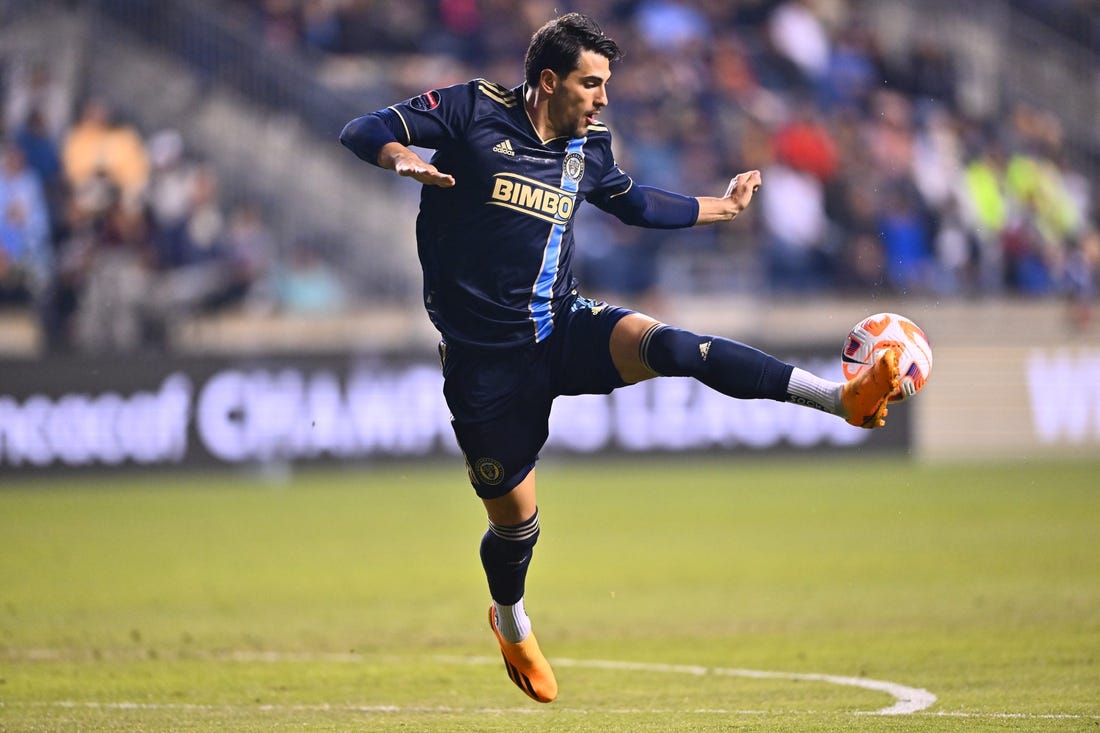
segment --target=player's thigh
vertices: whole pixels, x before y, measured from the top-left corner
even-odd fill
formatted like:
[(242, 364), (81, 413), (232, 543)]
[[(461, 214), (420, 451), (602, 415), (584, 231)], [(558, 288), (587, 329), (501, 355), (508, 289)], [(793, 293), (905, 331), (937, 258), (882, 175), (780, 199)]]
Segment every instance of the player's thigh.
[(530, 476), (540, 452), (548, 437), (550, 403), (519, 399), (503, 413), (484, 420), (468, 421), (453, 416), (452, 425), (458, 444), (465, 458), (471, 483), (477, 494), (483, 501), (497, 499), (511, 493)]
[[(628, 309), (579, 297), (559, 319), (558, 328), (550, 340), (553, 386), (555, 395), (606, 394), (618, 388), (656, 375), (641, 367), (636, 348), (647, 327), (656, 321)], [(632, 353), (630, 343), (635, 343)]]
[(659, 321), (641, 313), (631, 313), (620, 320), (612, 331), (610, 339), (610, 349), (612, 361), (624, 382), (632, 384), (659, 376), (643, 364), (641, 359), (640, 350), (642, 340), (647, 331), (653, 326), (659, 324)]
[(489, 500), (505, 496), (526, 479), (547, 439), (552, 398), (546, 368), (537, 349), (483, 350), (451, 345), (441, 350), (445, 398), (452, 415), (452, 427), (467, 464), (471, 483), (481, 500)]

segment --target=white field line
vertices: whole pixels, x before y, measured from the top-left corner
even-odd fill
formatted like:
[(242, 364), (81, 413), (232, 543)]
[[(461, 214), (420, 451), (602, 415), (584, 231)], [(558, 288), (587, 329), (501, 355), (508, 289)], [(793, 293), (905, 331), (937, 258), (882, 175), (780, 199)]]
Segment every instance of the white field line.
[[(809, 673), (800, 673), (656, 663), (603, 660), (584, 660), (553, 658), (554, 666), (701, 676), (710, 675), (762, 679), (778, 679), (819, 682), (860, 688), (887, 693), (896, 700), (893, 705), (865, 714), (886, 715), (904, 715), (926, 709), (936, 702), (936, 696), (926, 690), (873, 679)], [(303, 661), (346, 662), (364, 662), (363, 656), (355, 653), (287, 653), (264, 651), (230, 651), (209, 656), (237, 661), (251, 661), (269, 663)], [(482, 656), (452, 657), (436, 656), (437, 661), (449, 664), (500, 664), (499, 658)], [(44, 661), (52, 650), (27, 650), (28, 657)], [(204, 654), (194, 654), (195, 658), (209, 658)]]
[[(860, 688), (890, 694), (896, 701), (893, 705), (874, 711), (856, 712), (855, 715), (909, 715), (985, 719), (1056, 720), (1100, 720), (1100, 715), (1051, 713), (1043, 714), (1000, 712), (926, 711), (938, 698), (927, 690), (874, 679), (821, 674), (610, 660), (593, 660), (553, 658), (554, 666), (698, 676), (710, 675), (745, 678), (819, 682)], [(461, 708), (446, 706), (291, 704), (223, 705), (210, 704), (65, 701), (50, 703), (13, 703), (0, 700), (0, 708), (21, 706), (83, 708), (113, 710), (158, 710), (306, 712), (411, 713), (469, 714), (538, 713), (545, 708)], [(330, 653), (256, 651), (226, 651), (189, 654), (181, 658), (270, 663), (303, 662), (362, 663), (370, 660), (357, 652)], [(773, 715), (819, 715), (817, 711), (781, 711), (715, 708), (681, 709), (609, 709), (591, 710), (555, 705), (557, 711), (584, 714), (606, 713), (619, 715), (652, 714)], [(72, 654), (61, 650), (33, 649), (20, 651), (10, 650), (0, 656), (31, 661), (58, 661), (72, 659)], [(467, 665), (500, 665), (499, 657), (438, 655), (432, 658), (442, 664)], [(135, 654), (121, 653), (122, 657), (145, 658)]]
[[(810, 681), (854, 687), (887, 693), (895, 698), (895, 704), (867, 714), (884, 715), (904, 715), (926, 709), (936, 702), (936, 696), (927, 690), (905, 686), (896, 683), (865, 678), (849, 677), (821, 674), (753, 670), (749, 669), (606, 660), (581, 660), (554, 658), (554, 666), (649, 672), (700, 676), (713, 675), (760, 679), (781, 679), (795, 681)], [(499, 660), (482, 657), (456, 658), (467, 663), (499, 663)]]
[[(112, 711), (167, 711), (241, 713), (254, 712), (287, 713), (327, 713), (389, 714), (498, 715), (512, 714), (535, 715), (550, 712), (546, 707), (520, 707), (508, 708), (398, 705), (270, 704), (241, 705), (233, 704), (73, 701), (49, 702), (0, 702), (0, 708), (41, 708), (82, 709)], [(723, 716), (767, 716), (790, 717), (819, 716), (827, 713), (810, 710), (762, 710), (715, 708), (673, 709), (637, 708), (588, 709), (554, 705), (552, 710), (557, 714), (595, 715), (676, 715), (689, 714)], [(933, 711), (916, 713), (913, 717), (938, 717), (968, 719), (1009, 720), (1079, 720), (1100, 721), (1100, 715), (1049, 713), (1045, 714), (994, 712)]]

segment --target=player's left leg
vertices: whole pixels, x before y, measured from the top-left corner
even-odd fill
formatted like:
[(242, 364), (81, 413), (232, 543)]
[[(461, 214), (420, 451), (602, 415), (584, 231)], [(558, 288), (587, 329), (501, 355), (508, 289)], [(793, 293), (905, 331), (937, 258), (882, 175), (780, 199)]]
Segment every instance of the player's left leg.
[(488, 518), (488, 528), (481, 541), (480, 554), (496, 616), (495, 629), (505, 639), (514, 643), (522, 642), (530, 633), (531, 625), (523, 604), (527, 574), (540, 533), (539, 520), (535, 486), (535, 471), (533, 467), (518, 484), (506, 494), (493, 498), (482, 498)]
[(467, 463), (470, 480), (486, 511), (489, 525), (480, 543), (480, 556), (492, 600), (489, 610), (490, 626), (498, 642), (509, 677), (525, 694), (540, 702), (549, 702), (557, 696), (557, 685), (552, 669), (541, 653), (524, 606), (526, 577), (540, 532), (535, 487), (535, 461), (547, 436), (551, 398), (546, 392), (537, 351), (529, 349), (486, 351), (453, 346), (441, 349), (445, 396), (452, 413), (452, 426)]
[(484, 535), (481, 546), (481, 557), (493, 602), (488, 609), (489, 624), (498, 642), (509, 678), (527, 695), (538, 702), (551, 702), (556, 698), (558, 690), (553, 670), (542, 653), (524, 607), (525, 579), (539, 531), (535, 486), (535, 472), (533, 468), (517, 486), (503, 496), (483, 500), (489, 519), (489, 529)]
[(741, 399), (768, 399), (805, 405), (845, 418), (850, 424), (870, 428), (884, 424), (888, 396), (898, 385), (896, 357), (888, 353), (871, 369), (847, 384), (826, 380), (745, 344), (720, 337), (699, 335), (669, 326), (642, 314), (632, 313), (618, 322), (612, 332), (610, 344), (612, 360), (625, 382), (634, 383), (658, 376), (689, 376), (726, 395)]

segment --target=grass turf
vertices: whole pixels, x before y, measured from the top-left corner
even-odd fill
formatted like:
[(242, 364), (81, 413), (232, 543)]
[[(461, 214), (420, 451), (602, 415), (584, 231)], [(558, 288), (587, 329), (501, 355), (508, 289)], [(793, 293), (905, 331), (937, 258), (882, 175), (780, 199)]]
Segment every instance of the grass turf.
[[(300, 473), (284, 481), (245, 476), (130, 476), (108, 480), (6, 481), (0, 500), (0, 730), (478, 730), (741, 730), (798, 731), (1083, 730), (1100, 728), (1100, 489), (1096, 462), (922, 467), (901, 462), (656, 460), (628, 463), (569, 463), (549, 458), (539, 470), (542, 535), (529, 579), (528, 606), (543, 648), (557, 667), (562, 696), (549, 707), (527, 701), (507, 680), (484, 620), (487, 597), (476, 550), (485, 519), (459, 468), (425, 466)], [(884, 680), (932, 692), (939, 698), (931, 708), (905, 716), (867, 716), (896, 702), (884, 692), (803, 679), (730, 676), (736, 668)], [(608, 668), (603, 662), (638, 663), (638, 668)]]

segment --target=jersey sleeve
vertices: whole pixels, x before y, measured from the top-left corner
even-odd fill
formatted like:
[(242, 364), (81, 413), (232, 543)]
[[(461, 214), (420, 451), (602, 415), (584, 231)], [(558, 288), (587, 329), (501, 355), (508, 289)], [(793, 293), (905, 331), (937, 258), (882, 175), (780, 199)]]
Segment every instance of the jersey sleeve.
[(615, 216), (626, 224), (651, 228), (665, 229), (684, 228), (692, 226), (698, 217), (699, 202), (694, 198), (648, 186), (636, 185), (609, 156), (610, 163), (604, 171), (599, 186), (589, 193), (586, 199), (602, 210)]
[(398, 104), (351, 120), (340, 133), (340, 142), (364, 161), (377, 165), (379, 152), (387, 143), (398, 142), (404, 145), (436, 149), (446, 146), (448, 142), (459, 138), (469, 125), (474, 109), (474, 88), (473, 82), (436, 90), (432, 90)]
[[(586, 196), (586, 200), (600, 208), (606, 210), (606, 206), (614, 199), (625, 194), (634, 185), (632, 180), (616, 163), (609, 149), (607, 157), (608, 164), (604, 167), (596, 187)], [(606, 144), (610, 149), (610, 138)]]
[(394, 134), (397, 141), (403, 144), (433, 149), (444, 147), (451, 141), (461, 138), (473, 119), (475, 108), (476, 81), (429, 91), (381, 111), (387, 125)]

